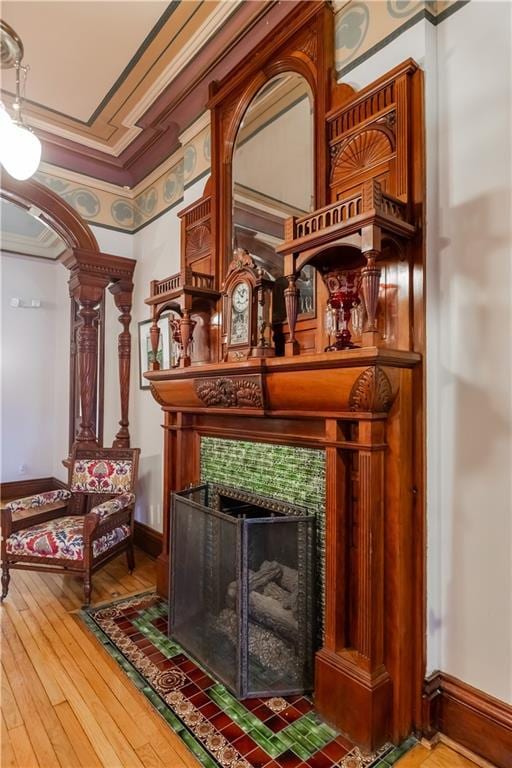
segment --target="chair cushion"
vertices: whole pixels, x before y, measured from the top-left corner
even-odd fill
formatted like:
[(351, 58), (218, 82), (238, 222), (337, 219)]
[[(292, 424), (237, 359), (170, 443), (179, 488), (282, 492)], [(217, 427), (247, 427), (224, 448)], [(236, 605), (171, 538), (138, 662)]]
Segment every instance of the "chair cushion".
[[(83, 532), (84, 520), (83, 516), (68, 516), (48, 521), (14, 533), (9, 536), (6, 541), (6, 550), (8, 554), (13, 555), (47, 558), (62, 558), (74, 560), (83, 560), (84, 552)], [(129, 536), (131, 528), (127, 525), (121, 525), (93, 542), (93, 556), (96, 557)]]
[(75, 461), (72, 474), (71, 492), (104, 493), (123, 493), (131, 490), (133, 466), (131, 461), (113, 461), (105, 459), (81, 459)]

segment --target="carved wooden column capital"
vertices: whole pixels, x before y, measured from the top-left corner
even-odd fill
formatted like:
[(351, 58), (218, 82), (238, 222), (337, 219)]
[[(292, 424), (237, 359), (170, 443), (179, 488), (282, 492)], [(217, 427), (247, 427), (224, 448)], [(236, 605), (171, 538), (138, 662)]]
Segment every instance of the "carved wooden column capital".
[(109, 290), (113, 295), (116, 306), (120, 312), (119, 319), (122, 326), (122, 330), (118, 338), (119, 381), (120, 387), (121, 413), (120, 426), (113, 443), (113, 447), (120, 448), (130, 447), (129, 419), (129, 395), (131, 351), (131, 336), (129, 328), (131, 320), (131, 313), (133, 293), (133, 283), (128, 280), (120, 280), (110, 286)]

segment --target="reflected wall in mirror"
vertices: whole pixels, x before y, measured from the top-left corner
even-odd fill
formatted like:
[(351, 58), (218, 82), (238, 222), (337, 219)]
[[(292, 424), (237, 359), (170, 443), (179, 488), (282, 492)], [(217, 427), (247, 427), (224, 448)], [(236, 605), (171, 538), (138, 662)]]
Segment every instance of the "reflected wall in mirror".
[(32, 256), (52, 260), (56, 260), (66, 250), (67, 245), (57, 233), (38, 218), (39, 211), (33, 207), (27, 209), (0, 197), (1, 247), (3, 252), (19, 255)]
[[(283, 291), (287, 284), (283, 274), (283, 257), (275, 251), (284, 240), (284, 223), (289, 216), (301, 216), (314, 209), (314, 132), (313, 97), (306, 79), (295, 72), (285, 72), (269, 80), (258, 92), (249, 105), (237, 134), (232, 160), (233, 200), (232, 220), (233, 224), (232, 240), (233, 252), (240, 248), (247, 250), (257, 265), (265, 269), (276, 282), (274, 309), (276, 318), (284, 316)], [(299, 314), (312, 316), (315, 312), (315, 273), (313, 267), (307, 266), (297, 284), (300, 290)]]

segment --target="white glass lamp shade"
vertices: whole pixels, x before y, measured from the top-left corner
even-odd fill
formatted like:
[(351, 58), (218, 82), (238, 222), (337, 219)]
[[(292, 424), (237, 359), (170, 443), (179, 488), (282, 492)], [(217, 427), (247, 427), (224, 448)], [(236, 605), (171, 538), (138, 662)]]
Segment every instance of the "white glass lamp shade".
[(0, 160), (7, 172), (17, 180), (25, 180), (31, 177), (36, 171), (39, 165), (41, 157), (41, 143), (37, 136), (27, 127), (13, 122), (8, 126), (3, 116), (0, 116)]
[(13, 124), (11, 119), (2, 102), (0, 102), (0, 162), (3, 162), (4, 155), (8, 154), (8, 147), (10, 134)]

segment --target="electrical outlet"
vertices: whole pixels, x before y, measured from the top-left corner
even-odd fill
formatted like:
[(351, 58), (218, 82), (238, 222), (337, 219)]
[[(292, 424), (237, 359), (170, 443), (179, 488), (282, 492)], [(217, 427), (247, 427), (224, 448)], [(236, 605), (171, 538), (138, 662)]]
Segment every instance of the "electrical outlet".
[(18, 471), (20, 475), (25, 475), (27, 472), (27, 465), (25, 464), (21, 464)]

